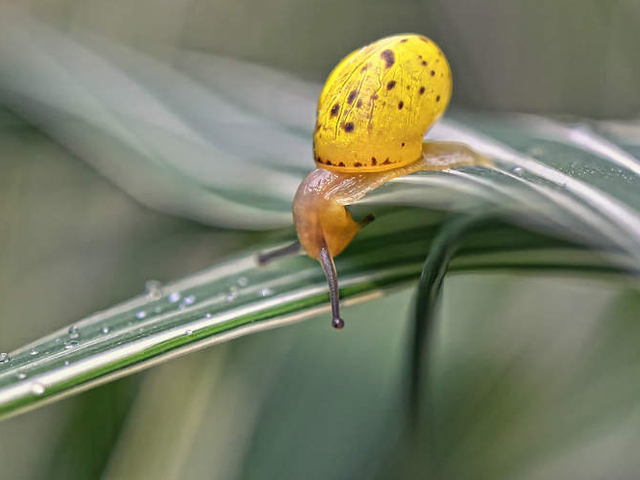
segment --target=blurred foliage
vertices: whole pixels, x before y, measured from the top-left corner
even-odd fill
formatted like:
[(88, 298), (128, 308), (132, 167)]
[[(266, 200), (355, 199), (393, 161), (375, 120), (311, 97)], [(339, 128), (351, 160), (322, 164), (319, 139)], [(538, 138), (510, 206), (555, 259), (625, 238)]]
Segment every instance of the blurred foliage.
[(635, 48), (640, 38), (637, 27), (640, 17), (640, 4), (634, 0), (547, 0), (535, 2), (500, 0), (477, 2), (466, 0), (361, 0), (349, 1), (280, 0), (264, 3), (253, 0), (171, 0), (160, 3), (153, 0), (114, 3), (97, 0), (4, 0), (56, 25), (64, 31), (87, 30), (109, 37), (149, 53), (161, 55), (168, 46), (221, 54), (283, 68), (315, 80), (323, 80), (339, 58), (349, 51), (387, 34), (413, 31), (426, 34), (440, 44), (451, 62), (455, 79), (454, 104), (460, 106), (511, 111), (570, 113), (600, 117), (636, 115), (640, 107), (640, 67)]
[[(20, 119), (4, 110), (0, 114), (0, 147), (2, 151), (2, 174), (0, 178), (0, 338), (3, 350), (10, 350), (98, 309), (117, 303), (144, 289), (144, 282), (151, 278), (166, 280), (190, 273), (236, 249), (256, 243), (264, 234), (223, 231), (149, 211), (121, 192), (92, 169)], [(44, 413), (26, 416), (22, 420), (5, 422), (0, 427), (0, 460), (3, 478), (96, 478), (95, 472), (107, 460), (123, 419), (122, 407), (134, 393), (132, 382), (125, 380), (48, 409)], [(97, 447), (95, 436), (107, 442), (104, 448)]]

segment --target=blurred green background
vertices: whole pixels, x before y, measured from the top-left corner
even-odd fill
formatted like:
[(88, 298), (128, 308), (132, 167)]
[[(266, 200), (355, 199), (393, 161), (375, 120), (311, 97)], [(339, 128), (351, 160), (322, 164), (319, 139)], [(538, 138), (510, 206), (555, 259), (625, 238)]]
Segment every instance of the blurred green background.
[(288, 70), (307, 78), (323, 80), (334, 65), (348, 52), (385, 35), (401, 32), (421, 32), (434, 39), (444, 50), (451, 63), (455, 78), (454, 104), (476, 108), (577, 114), (600, 117), (636, 115), (640, 106), (640, 65), (637, 54), (640, 7), (636, 0), (546, 0), (535, 2), (499, 0), (476, 2), (469, 0), (358, 0), (350, 1), (278, 0), (266, 3), (253, 0), (168, 0), (164, 2), (140, 0), (115, 4), (99, 0), (18, 0), (11, 2), (63, 30), (85, 29), (159, 56), (167, 46), (226, 55)]
[[(350, 327), (338, 335), (320, 319), (234, 341), (0, 423), (0, 479), (74, 478), (178, 479), (287, 478), (528, 478), (636, 478), (640, 463), (635, 451), (640, 438), (638, 322), (640, 296), (633, 290), (588, 278), (503, 274), (453, 276), (446, 281), (421, 437), (405, 439), (403, 403), (412, 290), (344, 310)], [(303, 78), (321, 82), (338, 59), (355, 48), (384, 35), (402, 31), (423, 32), (439, 43), (450, 59), (454, 74), (454, 106), (473, 109), (574, 114), (609, 119), (637, 115), (640, 104), (640, 63), (638, 59), (640, 4), (636, 1), (561, 0), (536, 2), (408, 1), (315, 2), (310, 0), (238, 1), (184, 0), (115, 2), (99, 1), (18, 0), (0, 3), (0, 10), (20, 8), (64, 34), (81, 31), (115, 40), (158, 60), (170, 62), (169, 48), (225, 55), (283, 69)], [(198, 270), (240, 250), (254, 248), (275, 233), (224, 230), (148, 209), (110, 183), (91, 167), (5, 107), (0, 112), (0, 351), (9, 351), (95, 311), (140, 293), (147, 279), (171, 280)]]

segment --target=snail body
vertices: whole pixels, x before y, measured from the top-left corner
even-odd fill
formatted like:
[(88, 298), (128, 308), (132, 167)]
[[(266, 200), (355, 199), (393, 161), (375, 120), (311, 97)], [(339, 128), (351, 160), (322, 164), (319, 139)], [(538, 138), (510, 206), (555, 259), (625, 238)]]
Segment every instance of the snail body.
[[(324, 269), (329, 286), (333, 316), (332, 325), (339, 330), (345, 325), (339, 314), (339, 296), (337, 276), (333, 258), (343, 251), (361, 228), (373, 220), (372, 215), (357, 223), (345, 207), (391, 179), (421, 170), (441, 170), (464, 165), (490, 165), (489, 160), (460, 143), (423, 141), (424, 134), (444, 113), (451, 97), (452, 79), (450, 67), (440, 48), (428, 38), (418, 34), (403, 34), (384, 38), (351, 53), (340, 62), (330, 74), (319, 97), (314, 135), (314, 158), (317, 168), (306, 177), (298, 188), (293, 205), (293, 217), (300, 245), (309, 256), (318, 260)], [(261, 257), (263, 261), (292, 251), (291, 247)]]

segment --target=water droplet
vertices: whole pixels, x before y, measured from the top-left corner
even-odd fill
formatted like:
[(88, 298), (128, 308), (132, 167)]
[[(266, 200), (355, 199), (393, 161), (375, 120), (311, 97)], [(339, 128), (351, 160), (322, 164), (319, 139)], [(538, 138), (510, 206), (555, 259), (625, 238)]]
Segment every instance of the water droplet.
[(77, 338), (79, 337), (79, 333), (77, 327), (74, 325), (73, 325), (69, 327), (68, 332), (70, 338)]
[(162, 286), (160, 282), (155, 280), (150, 280), (145, 283), (145, 292), (147, 297), (151, 300), (159, 300), (162, 296)]
[(0, 364), (8, 363), (10, 360), (10, 358), (8, 354), (3, 352), (1, 353), (0, 354)]
[(34, 348), (32, 348), (29, 353), (33, 356), (38, 354), (39, 352)]
[(259, 291), (259, 295), (262, 297), (266, 297), (272, 294), (274, 292), (269, 287), (265, 287)]
[(34, 382), (31, 386), (31, 392), (35, 395), (42, 395), (45, 391), (45, 386), (40, 383), (36, 382)]
[(237, 281), (238, 285), (239, 285), (242, 287), (244, 287), (248, 285), (248, 279), (245, 277), (240, 277)]
[(26, 378), (27, 376), (27, 374), (23, 371), (21, 371), (16, 374), (16, 377), (21, 380)]
[(141, 319), (145, 318), (147, 314), (146, 313), (145, 311), (141, 310), (136, 313), (136, 318)]
[(54, 341), (55, 343), (59, 343), (61, 342), (61, 338), (60, 337), (56, 337)]
[(524, 171), (522, 167), (517, 166), (515, 167), (514, 167), (512, 171), (513, 173), (514, 174), (519, 176), (522, 175), (523, 171)]
[(237, 287), (232, 285), (229, 290), (229, 292), (226, 296), (225, 300), (228, 302), (230, 302), (234, 300), (238, 295), (238, 289)]
[(181, 303), (178, 308), (180, 309), (178, 310), (184, 310), (186, 307), (187, 306), (183, 303)]
[(185, 331), (185, 335), (188, 336), (190, 336), (193, 332), (192, 330), (188, 329)]
[(107, 328), (106, 326), (101, 329), (101, 330), (103, 334), (105, 334), (109, 333), (110, 330), (108, 326)]
[(65, 366), (68, 366), (69, 365), (69, 361), (67, 360), (65, 360), (64, 363)]
[(172, 292), (168, 297), (170, 302), (173, 303), (174, 303), (180, 300), (181, 298), (181, 294), (178, 292)]
[(190, 305), (194, 303), (196, 299), (194, 295), (190, 295), (186, 297), (185, 297), (183, 301), (186, 305)]
[(210, 313), (206, 313), (205, 317), (209, 319), (212, 318), (212, 314)]
[(66, 342), (65, 343), (65, 349), (72, 349), (78, 346), (79, 345), (79, 341), (77, 340), (70, 340)]

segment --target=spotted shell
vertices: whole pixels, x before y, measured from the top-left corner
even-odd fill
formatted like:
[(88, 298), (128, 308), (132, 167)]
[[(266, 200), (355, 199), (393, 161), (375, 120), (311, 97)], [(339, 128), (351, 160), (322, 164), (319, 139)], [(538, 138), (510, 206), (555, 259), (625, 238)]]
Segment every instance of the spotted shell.
[(407, 165), (421, 158), (423, 135), (445, 111), (451, 96), (452, 82), (450, 67), (443, 53), (435, 43), (422, 35), (404, 34), (384, 38), (353, 52), (342, 60), (329, 75), (319, 99), (314, 137), (314, 157), (318, 167), (340, 172), (362, 172), (387, 170)]

